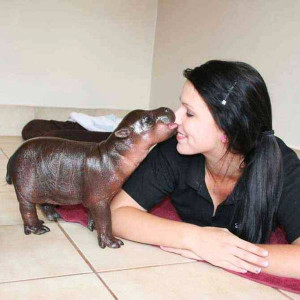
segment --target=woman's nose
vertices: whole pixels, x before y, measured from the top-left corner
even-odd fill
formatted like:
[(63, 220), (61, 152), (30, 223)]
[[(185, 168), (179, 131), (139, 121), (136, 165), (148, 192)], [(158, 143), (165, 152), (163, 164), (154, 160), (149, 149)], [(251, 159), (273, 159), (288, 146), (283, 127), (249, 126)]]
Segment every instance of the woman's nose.
[(181, 125), (182, 121), (182, 112), (180, 108), (176, 110), (175, 115), (175, 123), (178, 123), (176, 124)]

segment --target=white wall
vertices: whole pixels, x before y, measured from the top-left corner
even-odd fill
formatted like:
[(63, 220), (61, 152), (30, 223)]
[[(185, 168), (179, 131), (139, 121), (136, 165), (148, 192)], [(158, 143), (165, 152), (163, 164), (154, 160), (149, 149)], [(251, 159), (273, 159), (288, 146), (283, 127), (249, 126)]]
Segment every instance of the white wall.
[(194, 67), (211, 59), (218, 59), (239, 60), (247, 62), (257, 68), (267, 83), (273, 104), (274, 126), (277, 135), (283, 138), (288, 145), (300, 148), (300, 86), (299, 82), (300, 74), (300, 0), (253, 0), (249, 1), (245, 0), (159, 0), (155, 43), (150, 106), (155, 107), (163, 104), (175, 108), (179, 105), (178, 100), (184, 80), (181, 72), (188, 67)]
[(121, 109), (148, 108), (149, 102), (154, 38), (157, 9), (157, 0), (44, 0), (0, 0), (0, 104), (10, 104), (36, 106), (71, 107), (86, 108), (116, 108)]

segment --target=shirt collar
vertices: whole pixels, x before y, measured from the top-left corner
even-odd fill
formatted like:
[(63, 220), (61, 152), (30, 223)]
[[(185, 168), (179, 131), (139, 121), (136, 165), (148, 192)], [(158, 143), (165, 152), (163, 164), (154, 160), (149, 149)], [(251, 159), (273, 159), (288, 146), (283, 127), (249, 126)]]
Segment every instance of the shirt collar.
[(186, 182), (189, 186), (198, 191), (205, 182), (205, 159), (203, 155), (201, 154), (196, 154), (198, 155), (193, 155), (189, 161), (188, 171), (186, 175)]
[[(196, 190), (198, 194), (211, 201), (212, 201), (211, 197), (207, 189), (205, 181), (205, 159), (204, 155), (200, 154), (196, 154), (198, 155), (193, 155), (189, 162), (188, 173), (187, 171), (186, 179), (186, 183), (195, 190)], [(232, 197), (228, 196), (225, 200), (223, 204), (231, 204), (235, 203), (235, 202)]]

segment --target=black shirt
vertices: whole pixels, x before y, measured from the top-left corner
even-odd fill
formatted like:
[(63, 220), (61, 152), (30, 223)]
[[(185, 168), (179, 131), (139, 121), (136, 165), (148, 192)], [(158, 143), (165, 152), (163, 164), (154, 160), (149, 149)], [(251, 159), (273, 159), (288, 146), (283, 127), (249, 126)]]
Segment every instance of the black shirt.
[[(190, 155), (182, 155), (178, 153), (176, 147), (177, 141), (174, 137), (153, 148), (146, 158), (131, 176), (124, 185), (123, 188), (135, 201), (148, 211), (170, 194), (171, 201), (182, 220), (186, 222), (201, 226), (211, 226), (229, 228), (232, 223), (238, 226), (238, 220), (234, 220), (233, 216), (235, 203), (230, 196), (218, 206), (214, 216), (213, 217), (214, 206), (205, 182), (205, 158), (202, 154)], [(283, 189), (280, 201), (275, 225), (281, 225), (286, 232), (288, 242), (292, 242), (300, 236), (300, 161), (295, 152), (284, 144), (284, 142), (277, 138), (278, 143), (282, 152), (283, 164)]]

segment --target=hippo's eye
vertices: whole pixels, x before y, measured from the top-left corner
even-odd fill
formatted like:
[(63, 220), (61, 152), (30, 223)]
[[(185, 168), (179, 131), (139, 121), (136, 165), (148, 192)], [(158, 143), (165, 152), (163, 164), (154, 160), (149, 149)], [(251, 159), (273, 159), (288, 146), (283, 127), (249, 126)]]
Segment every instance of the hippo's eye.
[(150, 116), (145, 116), (143, 119), (143, 123), (146, 125), (154, 125), (155, 121), (154, 123), (153, 117), (152, 119)]

